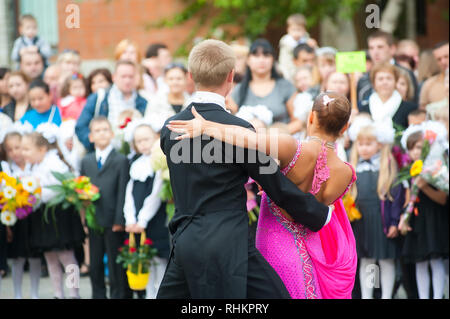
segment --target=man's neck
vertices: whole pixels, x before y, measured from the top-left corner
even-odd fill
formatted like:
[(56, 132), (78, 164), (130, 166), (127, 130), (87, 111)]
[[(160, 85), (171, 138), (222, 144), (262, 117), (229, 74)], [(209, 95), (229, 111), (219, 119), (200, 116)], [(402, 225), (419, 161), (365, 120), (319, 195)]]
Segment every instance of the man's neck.
[(102, 152), (107, 149), (110, 145), (109, 143), (108, 145), (104, 146), (95, 146), (96, 150), (97, 150), (101, 152)]
[(215, 93), (220, 95), (224, 97), (225, 98), (229, 92), (229, 89), (223, 86), (222, 87), (214, 88), (208, 88), (200, 86), (198, 86), (197, 89), (197, 91), (201, 91)]

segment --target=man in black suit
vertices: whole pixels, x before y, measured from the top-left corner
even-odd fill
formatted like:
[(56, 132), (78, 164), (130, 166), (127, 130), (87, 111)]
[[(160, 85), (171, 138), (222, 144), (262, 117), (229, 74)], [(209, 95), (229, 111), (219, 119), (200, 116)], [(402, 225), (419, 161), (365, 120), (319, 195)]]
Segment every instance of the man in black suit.
[[(169, 262), (157, 298), (290, 298), (288, 291), (277, 274), (255, 247), (255, 241), (249, 232), (246, 205), (246, 192), (244, 186), (250, 176), (258, 182), (276, 204), (285, 209), (295, 220), (314, 231), (318, 231), (329, 221), (330, 209), (317, 201), (312, 195), (303, 193), (281, 173), (274, 160), (262, 153), (253, 153), (216, 140), (207, 140), (203, 137), (175, 141), (176, 134), (163, 127), (161, 134), (161, 147), (167, 157), (176, 210), (169, 226), (172, 236), (172, 248)], [(192, 105), (206, 119), (226, 124), (230, 124), (253, 128), (249, 123), (228, 113), (225, 107), (225, 97), (231, 90), (234, 72), (235, 59), (232, 49), (223, 42), (215, 40), (205, 40), (194, 47), (189, 56), (189, 73), (196, 85), (197, 91), (193, 98), (193, 103), (184, 111), (170, 118), (166, 123), (171, 120), (189, 120), (193, 118), (191, 111)]]
[(113, 136), (112, 128), (106, 117), (101, 116), (91, 120), (89, 140), (95, 145), (95, 151), (83, 157), (79, 174), (90, 177), (92, 183), (99, 188), (101, 197), (95, 203), (96, 211), (95, 215), (98, 224), (105, 229), (102, 234), (92, 229), (89, 229), (90, 276), (92, 288), (92, 299), (106, 299), (106, 293), (103, 257), (106, 252), (108, 264), (110, 291), (110, 298), (121, 299), (130, 296), (125, 271), (116, 261), (118, 250), (123, 244), (125, 237), (124, 227), (125, 223), (123, 210), (126, 186), (129, 179), (129, 166), (127, 158), (114, 150), (111, 143)]

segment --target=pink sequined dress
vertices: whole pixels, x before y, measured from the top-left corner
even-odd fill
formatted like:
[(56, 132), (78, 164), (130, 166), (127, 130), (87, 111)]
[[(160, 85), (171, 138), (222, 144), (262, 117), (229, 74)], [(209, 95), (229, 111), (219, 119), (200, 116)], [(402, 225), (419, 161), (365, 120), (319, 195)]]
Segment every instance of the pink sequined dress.
[[(350, 164), (346, 163), (352, 168), (353, 175), (352, 180), (343, 194), (334, 203), (335, 207), (330, 222), (318, 232), (313, 232), (301, 225), (287, 219), (276, 205), (263, 193), (261, 200), (261, 205), (256, 236), (256, 247), (280, 276), (292, 298), (297, 299), (350, 299), (354, 283), (357, 263), (357, 256), (354, 236), (341, 199), (356, 179), (355, 171)], [(312, 187), (310, 193), (317, 194), (321, 186), (329, 177), (329, 170), (327, 164), (326, 147), (324, 143), (316, 163)], [(298, 143), (297, 151), (291, 162), (281, 171), (285, 175), (292, 169), (301, 154), (301, 143)]]

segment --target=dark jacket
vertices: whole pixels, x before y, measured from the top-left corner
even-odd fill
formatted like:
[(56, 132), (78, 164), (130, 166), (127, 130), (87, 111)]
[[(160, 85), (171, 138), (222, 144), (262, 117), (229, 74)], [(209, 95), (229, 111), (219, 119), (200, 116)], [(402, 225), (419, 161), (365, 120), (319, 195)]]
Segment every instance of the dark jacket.
[(96, 219), (100, 226), (105, 227), (111, 227), (114, 225), (124, 225), (125, 223), (123, 212), (125, 197), (126, 186), (129, 179), (129, 168), (128, 159), (123, 155), (112, 149), (101, 169), (98, 169), (95, 152), (91, 152), (84, 157), (81, 163), (80, 172), (81, 175), (90, 177), (91, 182), (99, 188), (101, 197), (95, 202), (96, 212)]
[[(95, 109), (97, 102), (97, 93), (92, 93), (88, 98), (81, 114), (77, 122), (75, 129), (76, 134), (79, 140), (84, 146), (88, 151), (93, 151), (94, 147), (92, 143), (89, 142), (89, 125), (95, 114)], [(109, 111), (108, 98), (110, 90), (107, 90), (104, 98), (100, 105), (98, 115), (108, 117)], [(136, 109), (144, 116), (147, 105), (147, 100), (138, 94), (137, 93), (136, 102)]]
[[(173, 238), (173, 253), (176, 257), (176, 266), (182, 268), (189, 284), (189, 290), (193, 298), (246, 298), (248, 258), (256, 251), (253, 237), (249, 235), (248, 219), (246, 205), (247, 196), (244, 186), (250, 176), (259, 183), (273, 201), (288, 212), (298, 222), (315, 231), (322, 228), (328, 216), (328, 207), (318, 202), (313, 195), (304, 193), (293, 183), (282, 174), (273, 159), (259, 152), (252, 160), (251, 155), (256, 153), (215, 140), (200, 137), (178, 141), (172, 138), (178, 134), (173, 133), (164, 125), (161, 132), (161, 147), (167, 158), (176, 209), (174, 216), (169, 225)], [(168, 120), (189, 120), (193, 118), (191, 111), (192, 105), (205, 119), (225, 124), (236, 125), (253, 129), (249, 123), (226, 112), (221, 106), (214, 104), (199, 104), (195, 103)], [(260, 169), (269, 163), (276, 169), (274, 173), (264, 173)], [(214, 154), (214, 159), (210, 162), (201, 154)]]
[[(410, 102), (402, 101), (397, 111), (392, 118), (393, 123), (405, 129), (408, 127), (408, 114), (417, 109), (417, 105)], [(371, 114), (370, 110), (369, 103), (364, 103), (359, 105), (359, 112), (366, 112), (370, 114)]]
[[(6, 114), (14, 123), (15, 121), (15, 117), (16, 103), (13, 99), (11, 102), (4, 106), (2, 110), (4, 114)], [(25, 113), (30, 110), (32, 109), (30, 104), (28, 106)]]
[(383, 221), (384, 231), (387, 234), (390, 226), (398, 226), (401, 214), (403, 210), (403, 206), (405, 202), (405, 190), (402, 184), (400, 184), (393, 187), (390, 192), (393, 199), (391, 202), (388, 198), (381, 203), (381, 209)]

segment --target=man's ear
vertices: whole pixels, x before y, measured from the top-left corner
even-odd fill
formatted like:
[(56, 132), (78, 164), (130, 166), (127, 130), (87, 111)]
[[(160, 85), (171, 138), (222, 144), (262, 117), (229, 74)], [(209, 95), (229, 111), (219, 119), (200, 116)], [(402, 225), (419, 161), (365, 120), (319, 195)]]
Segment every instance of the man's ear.
[(189, 80), (192, 80), (194, 82), (192, 74), (189, 70), (188, 73), (187, 72)]
[(234, 75), (235, 75), (235, 71), (234, 69), (228, 74), (227, 78), (227, 82), (229, 83), (233, 83)]
[(348, 121), (341, 130), (340, 132), (340, 136), (341, 135), (348, 129), (349, 125)]
[(94, 143), (92, 135), (92, 133), (89, 133), (88, 138), (89, 138), (89, 142), (92, 143)]

